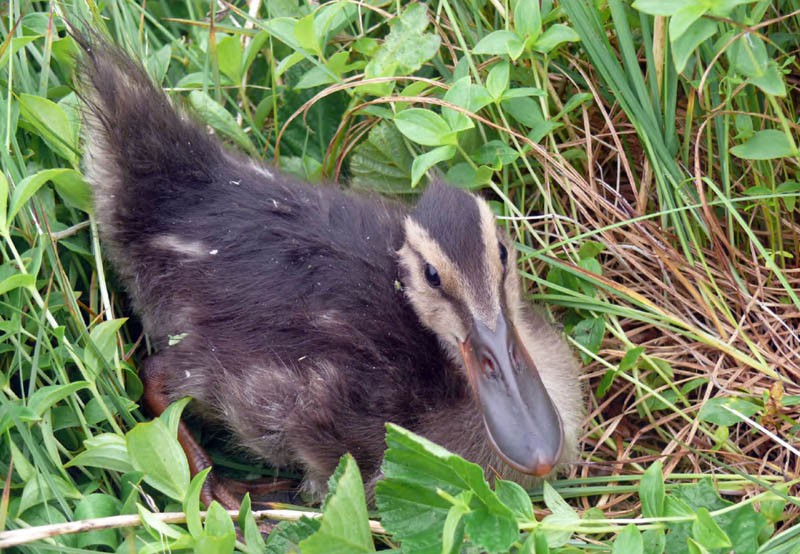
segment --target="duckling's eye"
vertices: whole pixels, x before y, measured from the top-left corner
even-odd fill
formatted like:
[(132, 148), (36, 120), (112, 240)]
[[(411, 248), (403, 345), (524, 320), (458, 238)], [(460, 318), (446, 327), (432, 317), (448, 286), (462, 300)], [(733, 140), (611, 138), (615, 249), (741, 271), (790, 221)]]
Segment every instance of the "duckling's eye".
[(437, 288), (441, 286), (441, 280), (439, 275), (436, 269), (430, 264), (426, 263), (424, 269), (425, 278), (430, 286), (434, 288)]
[(508, 257), (508, 253), (507, 249), (503, 243), (499, 241), (498, 246), (499, 244), (499, 254), (501, 262), (504, 266), (506, 265)]

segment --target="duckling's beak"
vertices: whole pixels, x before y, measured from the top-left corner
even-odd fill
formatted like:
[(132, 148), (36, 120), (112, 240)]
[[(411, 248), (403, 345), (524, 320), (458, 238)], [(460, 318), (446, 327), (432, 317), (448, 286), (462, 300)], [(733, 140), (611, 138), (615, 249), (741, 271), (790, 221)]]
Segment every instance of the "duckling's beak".
[(522, 343), (514, 327), (501, 312), (494, 329), (476, 320), (461, 348), (470, 383), (480, 403), (486, 428), (496, 451), (512, 467), (521, 472), (537, 476), (544, 476), (552, 470), (560, 458), (564, 439), (561, 418), (544, 385), (534, 362)]

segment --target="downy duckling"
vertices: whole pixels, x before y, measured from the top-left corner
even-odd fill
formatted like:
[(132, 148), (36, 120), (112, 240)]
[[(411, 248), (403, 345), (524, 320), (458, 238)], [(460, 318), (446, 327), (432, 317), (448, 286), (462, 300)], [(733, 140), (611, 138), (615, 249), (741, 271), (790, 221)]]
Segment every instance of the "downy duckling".
[[(378, 476), (384, 450), (385, 422), (392, 422), (414, 431), (505, 478), (527, 483), (534, 476), (544, 476), (576, 456), (584, 405), (577, 361), (559, 333), (523, 299), (513, 243), (497, 226), (489, 206), (480, 197), (441, 183), (430, 184), (413, 209), (384, 198), (304, 183), (226, 150), (197, 124), (175, 110), (137, 62), (99, 38), (77, 37), (84, 50), (79, 66), (80, 91), (85, 105), (86, 173), (92, 184), (102, 243), (157, 351), (142, 362), (146, 404), (157, 414), (179, 397), (192, 396), (191, 413), (217, 428), (227, 429), (235, 446), (275, 466), (302, 469), (307, 489), (321, 494), (341, 455), (352, 453), (371, 487)], [(179, 434), (194, 473), (211, 464), (183, 424)], [(217, 497), (230, 506), (237, 503), (219, 481), (212, 481), (203, 498)]]

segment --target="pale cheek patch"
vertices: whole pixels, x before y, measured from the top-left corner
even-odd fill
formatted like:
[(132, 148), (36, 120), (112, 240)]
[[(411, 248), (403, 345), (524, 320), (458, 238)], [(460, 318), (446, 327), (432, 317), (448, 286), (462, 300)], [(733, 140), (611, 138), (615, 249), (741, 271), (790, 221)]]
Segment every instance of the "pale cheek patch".
[(522, 297), (521, 286), (521, 278), (518, 269), (516, 252), (513, 246), (508, 246), (508, 252), (507, 267), (505, 276), (504, 285), (505, 296), (507, 308), (511, 313), (511, 317), (514, 319), (518, 318), (520, 306), (527, 304)]
[(423, 270), (417, 256), (412, 252), (408, 246), (404, 245), (398, 252), (398, 258), (406, 273), (405, 293), (422, 323), (443, 339), (449, 340), (464, 341), (467, 332), (461, 320), (454, 311), (449, 301), (445, 300), (440, 293), (429, 286), (423, 275)]
[[(406, 243), (414, 248), (422, 256), (426, 263), (433, 265), (438, 272), (442, 281), (442, 285), (446, 290), (453, 291), (464, 290), (466, 282), (461, 274), (451, 260), (446, 256), (424, 228), (419, 225), (409, 217), (405, 221)], [(421, 277), (422, 269), (416, 261), (416, 257), (405, 244), (401, 250), (405, 250), (404, 258), (412, 261), (414, 267), (410, 267), (412, 275)]]

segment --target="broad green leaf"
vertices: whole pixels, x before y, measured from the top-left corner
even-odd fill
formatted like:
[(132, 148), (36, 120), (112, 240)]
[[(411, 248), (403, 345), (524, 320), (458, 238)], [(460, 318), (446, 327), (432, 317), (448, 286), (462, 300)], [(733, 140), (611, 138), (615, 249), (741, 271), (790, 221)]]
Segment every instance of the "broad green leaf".
[(655, 518), (664, 516), (665, 491), (662, 470), (662, 465), (661, 461), (655, 461), (645, 472), (640, 482), (639, 489), (639, 494), (642, 505), (642, 516), (648, 518)]
[(503, 99), (509, 99), (513, 98), (534, 96), (538, 97), (542, 97), (546, 96), (546, 92), (540, 88), (532, 87), (520, 87), (507, 90), (503, 93)]
[(533, 126), (530, 132), (526, 135), (528, 139), (535, 143), (540, 143), (544, 137), (548, 135), (553, 131), (563, 126), (563, 124), (555, 122), (551, 120), (542, 120)]
[(550, 547), (557, 547), (562, 546), (568, 542), (574, 531), (574, 528), (580, 524), (580, 518), (576, 511), (570, 506), (565, 501), (551, 485), (546, 480), (543, 484), (543, 495), (545, 503), (552, 513), (542, 520), (543, 529)]
[(204, 533), (196, 541), (194, 548), (195, 554), (218, 554), (232, 552), (235, 546), (236, 538), (236, 533), (233, 522), (230, 516), (227, 512), (217, 501), (213, 501), (209, 507), (206, 516)]
[(768, 519), (764, 513), (764, 507), (762, 502), (761, 512), (756, 512), (751, 505), (742, 506), (726, 517), (719, 517), (717, 521), (729, 538), (735, 552), (755, 552), (763, 540), (765, 531), (770, 528)]
[(784, 78), (775, 60), (771, 60), (765, 43), (760, 37), (753, 33), (745, 33), (740, 37), (727, 49), (726, 54), (735, 70), (749, 78), (749, 82), (757, 86), (767, 93), (777, 96), (785, 96), (786, 92)]
[(225, 36), (217, 43), (216, 48), (217, 63), (220, 71), (232, 80), (236, 84), (240, 83), (242, 79), (243, 54), (241, 40), (238, 36)]
[[(262, 22), (261, 25), (272, 37), (276, 38), (290, 47), (294, 50), (300, 50), (302, 49), (295, 35), (295, 27), (297, 23), (296, 19), (289, 17), (276, 17)], [(298, 61), (304, 58), (301, 52), (296, 52), (291, 55), (296, 57)]]
[(518, 35), (513, 32), (504, 30), (499, 30), (491, 33), (480, 40), (475, 46), (473, 50), (474, 54), (494, 55), (509, 56), (512, 60), (516, 60), (522, 53), (524, 49), (524, 42)]
[(502, 167), (513, 162), (520, 157), (520, 153), (499, 140), (491, 140), (481, 145), (471, 156), (474, 161), (480, 164), (488, 165), (493, 167), (498, 166)]
[[(204, 72), (192, 72), (184, 75), (177, 83), (176, 88), (195, 88), (199, 89), (208, 85), (209, 79), (209, 75)], [(233, 86), (234, 84), (228, 77), (223, 74), (219, 74), (219, 82), (221, 86)]]
[(709, 512), (706, 508), (702, 507), (696, 511), (696, 518), (692, 527), (692, 534), (694, 539), (700, 544), (709, 549), (724, 548), (730, 548), (733, 546), (730, 540), (723, 530), (718, 525), (711, 516)]
[(706, 13), (707, 9), (706, 5), (702, 3), (688, 3), (683, 7), (676, 11), (670, 19), (669, 26), (669, 35), (671, 41), (675, 41), (681, 36), (701, 17)]
[(477, 169), (465, 162), (461, 162), (452, 166), (448, 171), (446, 175), (446, 180), (450, 183), (461, 188), (472, 189), (480, 188), (489, 182), (494, 172), (490, 167), (480, 165)]
[(64, 498), (74, 500), (82, 499), (82, 494), (77, 489), (73, 483), (66, 480), (59, 475), (49, 474), (45, 476), (38, 472), (34, 477), (26, 482), (19, 500), (16, 517), (18, 517), (31, 507), (47, 502), (55, 498)]
[(502, 503), (513, 511), (517, 519), (521, 521), (530, 521), (534, 519), (533, 506), (529, 494), (516, 482), (497, 479), (495, 483), (495, 492)]
[(244, 57), (242, 67), (242, 75), (246, 74), (269, 38), (269, 34), (264, 31), (259, 31), (249, 42), (244, 53)]
[(370, 531), (363, 483), (355, 459), (348, 454), (344, 456), (329, 482), (329, 492), (324, 504), (321, 526), (318, 530), (299, 544), (303, 554), (353, 554), (361, 552), (374, 552), (375, 550)]
[(7, 223), (11, 224), (17, 213), (22, 207), (45, 183), (73, 170), (64, 168), (59, 168), (55, 169), (46, 169), (38, 172), (25, 178), (17, 184), (11, 197), (7, 219)]
[(61, 385), (48, 385), (40, 387), (32, 394), (28, 400), (28, 406), (41, 417), (47, 410), (60, 401), (72, 395), (78, 391), (88, 387), (89, 383), (85, 381), (77, 381)]
[(412, 165), (412, 171), (411, 186), (415, 187), (423, 176), (430, 168), (443, 161), (449, 160), (456, 154), (456, 146), (448, 145), (436, 148), (426, 153), (416, 157)]
[(698, 416), (700, 420), (705, 421), (719, 425), (728, 426), (733, 425), (742, 421), (742, 418), (724, 408), (728, 407), (733, 409), (746, 417), (750, 417), (761, 411), (761, 407), (748, 400), (742, 398), (732, 397), (717, 397), (709, 400), (703, 403)]
[(67, 205), (81, 210), (87, 213), (92, 213), (92, 191), (90, 186), (79, 172), (74, 170), (69, 170), (52, 178), (56, 190)]
[(295, 554), (300, 552), (299, 545), (302, 541), (309, 537), (319, 529), (321, 524), (320, 519), (312, 519), (304, 516), (297, 521), (291, 522), (285, 521), (278, 524), (270, 533), (266, 542), (266, 554)]
[(471, 541), (489, 551), (501, 553), (507, 552), (519, 535), (518, 526), (514, 518), (498, 517), (496, 513), (486, 505), (480, 505), (470, 510), (464, 517), (465, 530)]
[(171, 434), (177, 436), (182, 413), (185, 408), (191, 400), (191, 397), (184, 397), (170, 404), (158, 418), (164, 422)]
[[(496, 533), (499, 542), (516, 539), (516, 520), (512, 511), (504, 505), (489, 487), (479, 466), (465, 460), (427, 440), (392, 424), (387, 424), (387, 449), (382, 467), (385, 478), (376, 485), (376, 499), (382, 518), (383, 525), (398, 540), (402, 542), (404, 550), (411, 552), (441, 552), (442, 544), (441, 530), (452, 504), (434, 491), (441, 490), (451, 496), (456, 496), (464, 491), (472, 491), (474, 495), (471, 507), (475, 510), (480, 509), (480, 513), (473, 517), (473, 526), (479, 521), (486, 526), (487, 532)], [(505, 535), (514, 526), (514, 534)]]
[(185, 498), (190, 482), (189, 469), (186, 457), (176, 437), (171, 434), (166, 424), (158, 418), (149, 422), (139, 423), (126, 434), (126, 443), (133, 467), (144, 473), (144, 479), (147, 483), (180, 503)]
[(246, 493), (241, 503), (238, 518), (238, 527), (244, 536), (245, 542), (248, 548), (247, 552), (250, 554), (266, 554), (266, 544), (263, 538), (253, 515), (251, 508), (251, 502), (249, 493)]
[(329, 42), (332, 36), (339, 33), (350, 23), (355, 19), (358, 14), (358, 10), (354, 4), (347, 2), (329, 2), (321, 5), (316, 11), (314, 19), (314, 33), (320, 45), (324, 45)]
[(646, 14), (660, 16), (671, 16), (686, 5), (686, 0), (636, 0), (632, 5), (633, 8)]
[[(440, 46), (440, 39), (437, 35), (426, 32), (429, 22), (426, 6), (420, 3), (416, 3), (407, 7), (399, 17), (392, 20), (390, 24), (391, 29), (380, 47), (365, 67), (365, 78), (388, 77), (396, 75), (407, 75), (416, 71), (426, 62), (435, 56)], [(388, 93), (393, 86), (388, 83), (377, 85), (368, 85), (362, 88), (368, 92), (380, 95)]]
[(78, 165), (77, 146), (77, 129), (71, 125), (62, 107), (49, 99), (29, 94), (20, 94), (18, 99), (21, 115), (33, 129), (54, 151), (67, 160), (74, 166)]
[(492, 98), (496, 102), (500, 101), (509, 86), (509, 75), (510, 67), (508, 62), (503, 60), (493, 66), (488, 75), (486, 81), (486, 88)]
[(117, 346), (117, 333), (127, 320), (127, 318), (114, 319), (116, 320), (105, 321), (98, 324), (91, 330), (90, 335), (91, 344), (87, 345), (85, 352), (85, 364), (94, 371), (95, 375), (99, 374), (103, 367), (103, 363), (110, 363), (114, 356)]
[(557, 548), (563, 546), (568, 543), (575, 530), (580, 524), (580, 519), (577, 515), (561, 514), (554, 513), (545, 517), (541, 522), (542, 526), (539, 531), (543, 533), (550, 548)]
[(683, 32), (679, 38), (671, 40), (673, 64), (677, 73), (682, 73), (685, 68), (689, 58), (696, 51), (699, 46), (713, 36), (717, 31), (717, 25), (716, 21), (706, 18), (702, 18), (697, 20), (693, 23)]
[(315, 34), (314, 25), (314, 14), (311, 13), (297, 21), (297, 22), (294, 28), (294, 34), (297, 41), (301, 48), (312, 52), (318, 56), (321, 56), (321, 49), (319, 41)]
[(170, 44), (166, 44), (161, 48), (150, 55), (145, 61), (148, 72), (152, 77), (156, 83), (162, 83), (168, 70), (172, 54), (172, 49)]
[(619, 367), (620, 371), (627, 371), (633, 368), (638, 360), (640, 356), (644, 351), (644, 347), (635, 347), (628, 350), (620, 362)]
[(459, 501), (452, 505), (445, 520), (442, 532), (442, 554), (457, 554), (461, 552), (464, 538), (464, 523), (463, 519), (465, 514), (470, 513), (469, 504), (473, 495), (471, 491), (465, 491), (454, 498)]
[(137, 504), (138, 513), (146, 527), (157, 538), (170, 537), (168, 538), (177, 539), (183, 536), (182, 531), (175, 527), (161, 521), (155, 515), (140, 504)]
[[(593, 257), (579, 259), (578, 265), (579, 267), (595, 275), (602, 275), (602, 267), (599, 261)], [(595, 290), (594, 285), (590, 283), (583, 283), (582, 287), (589, 295), (593, 295)]]
[(619, 372), (626, 372), (633, 368), (637, 363), (639, 358), (644, 351), (644, 347), (635, 347), (628, 350), (621, 360), (617, 369), (613, 369), (606, 372), (597, 387), (597, 396), (602, 397), (606, 394), (613, 383), (614, 379)]
[(30, 274), (14, 274), (0, 282), (0, 295), (5, 294), (8, 292), (17, 288), (27, 288), (35, 286), (35, 276)]
[(751, 77), (748, 81), (758, 87), (767, 94), (783, 97), (786, 96), (786, 89), (784, 76), (775, 60), (770, 60), (767, 64), (762, 73), (756, 76)]
[(553, 119), (558, 119), (571, 112), (584, 104), (593, 100), (592, 94), (588, 93), (579, 93), (571, 96), (566, 102), (561, 110)]
[(726, 52), (726, 54), (731, 63), (736, 70), (747, 77), (752, 77), (761, 75), (768, 64), (769, 58), (765, 43), (758, 36), (753, 33), (745, 33), (730, 45)]
[(749, 78), (748, 81), (762, 89), (765, 93), (783, 97), (786, 93), (784, 77), (775, 60), (770, 59), (765, 42), (754, 33), (745, 33), (732, 44), (725, 53), (736, 71)]
[(728, 17), (730, 13), (736, 6), (753, 3), (756, 0), (708, 0), (707, 3), (710, 7), (710, 12), (714, 15), (720, 17)]
[(652, 530), (648, 530), (642, 533), (643, 550), (644, 554), (664, 554), (666, 545), (665, 530), (663, 529), (654, 529)]
[(675, 517), (692, 516), (694, 513), (692, 506), (680, 498), (675, 496), (667, 496), (665, 499), (664, 510), (667, 517)]
[(519, 552), (519, 554), (549, 554), (550, 550), (546, 535), (539, 531), (535, 530), (530, 532), (522, 547)]
[(362, 141), (354, 150), (351, 157), (350, 168), (352, 175), (351, 185), (355, 188), (380, 191), (386, 193), (401, 193), (410, 191), (411, 168), (413, 163), (413, 159), (401, 134), (394, 125), (389, 122), (382, 122), (373, 128), (368, 135), (366, 141)]
[[(594, 317), (580, 320), (573, 329), (571, 334), (575, 340), (590, 352), (597, 354), (602, 344), (605, 333), (605, 320), (601, 317)], [(588, 354), (581, 352), (581, 357), (587, 364), (591, 358)]]
[[(471, 94), (473, 87), (469, 76), (460, 79), (453, 84), (444, 96), (442, 100), (471, 111)], [(451, 130), (456, 131), (460, 131), (474, 127), (472, 119), (463, 113), (453, 109), (442, 107), (442, 115)]]
[(521, 97), (519, 98), (504, 99), (501, 104), (503, 108), (513, 119), (522, 124), (532, 128), (544, 121), (544, 118), (540, 106), (531, 97)]
[(688, 553), (691, 554), (710, 554), (708, 550), (704, 546), (693, 539), (688, 537), (687, 541)]
[(572, 28), (562, 24), (554, 24), (549, 27), (533, 45), (534, 50), (545, 54), (549, 53), (561, 44), (568, 42), (580, 42), (580, 37)]
[(403, 111), (396, 115), (394, 121), (401, 133), (415, 143), (427, 146), (453, 145), (457, 143), (456, 137), (442, 117), (432, 111), (416, 108), (412, 108)]
[(11, 45), (9, 49), (8, 44), (8, 35), (6, 35), (6, 41), (4, 45), (0, 45), (0, 68), (4, 68), (8, 62), (10, 56), (15, 54), (23, 47), (41, 37), (41, 35), (12, 37), (11, 41)]
[[(766, 497), (759, 502), (760, 506), (759, 513), (763, 515), (771, 523), (778, 523), (785, 515), (784, 511), (788, 501), (786, 497), (767, 492)], [(776, 488), (786, 495), (788, 491), (788, 485), (782, 485)]]
[(202, 535), (203, 531), (203, 525), (200, 513), (200, 498), (203, 486), (212, 468), (209, 467), (200, 472), (193, 477), (191, 481), (182, 505), (186, 516), (186, 525), (191, 535), (196, 538)]
[[(701, 507), (710, 512), (732, 507), (733, 503), (720, 498), (715, 484), (707, 477), (698, 482), (677, 487), (666, 498), (666, 516), (695, 516)], [(754, 552), (758, 550), (759, 538), (768, 524), (765, 518), (754, 510), (749, 503), (715, 517), (714, 521), (731, 540), (734, 552)], [(693, 524), (689, 523), (668, 523), (669, 531), (666, 536), (666, 552), (685, 552), (687, 541), (692, 535)]]
[(619, 534), (613, 543), (612, 554), (643, 554), (643, 541), (641, 533), (637, 526), (631, 523), (624, 528)]
[(189, 93), (189, 100), (194, 109), (203, 120), (217, 131), (231, 139), (241, 147), (252, 154), (257, 154), (251, 141), (235, 120), (234, 116), (215, 100), (203, 91), (196, 90)]
[(275, 77), (277, 78), (281, 76), (298, 63), (305, 59), (303, 55), (299, 52), (294, 52), (279, 62), (275, 70)]
[[(84, 496), (78, 503), (75, 509), (74, 520), (91, 519), (115, 516), (119, 514), (120, 503), (118, 499), (106, 494), (97, 493)], [(77, 545), (80, 549), (95, 546), (105, 546), (115, 551), (120, 541), (119, 531), (115, 529), (105, 529), (80, 533), (77, 537)]]
[(331, 83), (338, 82), (344, 72), (347, 68), (347, 63), (349, 56), (349, 52), (345, 51), (333, 55), (328, 60), (325, 65), (314, 67), (304, 74), (294, 87), (300, 89), (311, 88)]
[(595, 241), (588, 240), (579, 247), (578, 255), (580, 259), (590, 258), (594, 258), (606, 249), (606, 247), (603, 243)]
[[(11, 461), (13, 461), (15, 472), (25, 483), (35, 478), (38, 474), (37, 470), (22, 451), (20, 451), (13, 439), (9, 437), (8, 443), (11, 454)], [(16, 419), (23, 421), (35, 421), (37, 418), (33, 412), (28, 408), (18, 403), (10, 403), (0, 406), (0, 429), (4, 434), (8, 427), (3, 421), (7, 418), (12, 422)]]
[(111, 433), (105, 433), (86, 439), (84, 443), (85, 450), (74, 457), (66, 463), (64, 467), (96, 467), (124, 473), (133, 472), (134, 468), (130, 458), (124, 437)]
[(578, 520), (580, 519), (577, 513), (558, 493), (546, 480), (543, 484), (543, 496), (545, 504), (553, 514), (559, 515)]
[(514, 17), (513, 21), (515, 34), (528, 44), (535, 42), (542, 32), (542, 25), (540, 7), (538, 2), (527, 0), (516, 0), (513, 11)]

